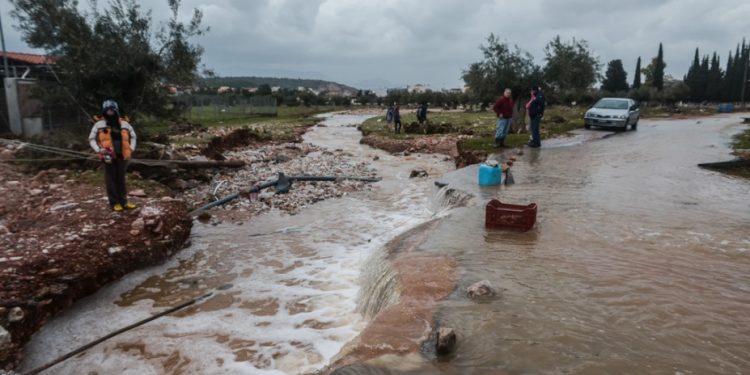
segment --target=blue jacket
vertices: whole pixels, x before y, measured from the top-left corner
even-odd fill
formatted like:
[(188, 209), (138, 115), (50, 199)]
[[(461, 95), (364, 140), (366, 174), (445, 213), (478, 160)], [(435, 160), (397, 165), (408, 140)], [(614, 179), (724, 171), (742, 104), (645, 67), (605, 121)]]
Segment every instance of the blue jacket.
[(535, 98), (532, 102), (529, 107), (529, 117), (533, 119), (533, 118), (542, 117), (546, 106), (546, 101), (542, 91), (538, 91)]

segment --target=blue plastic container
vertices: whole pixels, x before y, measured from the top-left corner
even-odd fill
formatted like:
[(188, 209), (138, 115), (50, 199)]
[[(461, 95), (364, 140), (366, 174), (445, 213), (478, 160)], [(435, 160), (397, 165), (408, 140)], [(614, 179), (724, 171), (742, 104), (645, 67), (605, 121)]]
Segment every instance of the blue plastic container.
[(734, 108), (732, 103), (723, 103), (721, 104), (720, 104), (718, 109), (720, 113), (732, 113)]
[(492, 166), (482, 163), (479, 168), (478, 178), (480, 186), (491, 186), (500, 185), (502, 181), (502, 173), (501, 169), (499, 165)]

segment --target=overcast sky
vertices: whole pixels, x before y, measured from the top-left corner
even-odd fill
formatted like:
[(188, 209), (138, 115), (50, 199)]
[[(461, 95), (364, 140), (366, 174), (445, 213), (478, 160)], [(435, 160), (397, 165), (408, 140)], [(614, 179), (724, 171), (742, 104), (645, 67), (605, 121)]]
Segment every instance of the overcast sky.
[[(631, 82), (637, 56), (642, 56), (645, 65), (657, 52), (659, 41), (663, 42), (668, 73), (680, 79), (685, 73), (698, 46), (702, 53), (718, 51), (724, 67), (728, 53), (744, 37), (749, 35), (750, 1), (744, 0), (638, 0), (616, 1), (574, 0), (318, 0), (183, 0), (182, 13), (186, 19), (196, 6), (204, 12), (204, 24), (211, 28), (210, 34), (195, 41), (205, 47), (204, 63), (222, 76), (237, 75), (278, 76), (327, 79), (360, 87), (397, 86), (424, 83), (434, 88), (462, 87), (461, 73), (470, 63), (481, 59), (478, 47), (492, 31), (510, 44), (517, 44), (543, 63), (545, 44), (556, 35), (586, 39), (603, 64), (612, 59), (622, 59)], [(15, 21), (9, 17), (10, 0), (0, 0), (7, 49), (13, 51), (30, 51), (14, 28)], [(156, 21), (167, 18), (166, 0), (140, 1), (144, 7), (153, 9)]]

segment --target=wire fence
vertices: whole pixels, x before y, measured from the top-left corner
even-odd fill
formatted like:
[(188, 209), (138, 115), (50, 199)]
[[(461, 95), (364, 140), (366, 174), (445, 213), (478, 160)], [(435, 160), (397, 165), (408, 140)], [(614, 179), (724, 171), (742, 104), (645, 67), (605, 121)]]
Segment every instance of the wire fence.
[(270, 96), (259, 96), (249, 97), (197, 95), (176, 99), (176, 103), (186, 108), (186, 118), (193, 122), (207, 122), (226, 121), (258, 116), (277, 116), (278, 110), (275, 98)]

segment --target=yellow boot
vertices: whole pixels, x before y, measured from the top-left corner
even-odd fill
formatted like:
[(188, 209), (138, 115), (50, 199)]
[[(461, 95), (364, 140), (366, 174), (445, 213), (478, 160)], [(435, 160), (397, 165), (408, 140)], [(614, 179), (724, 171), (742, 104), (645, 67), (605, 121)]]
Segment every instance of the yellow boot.
[(123, 210), (123, 206), (120, 204), (118, 203), (113, 206), (113, 211), (118, 212), (124, 211)]
[(135, 209), (136, 207), (136, 205), (132, 203), (129, 202), (124, 205), (125, 210), (126, 209)]

